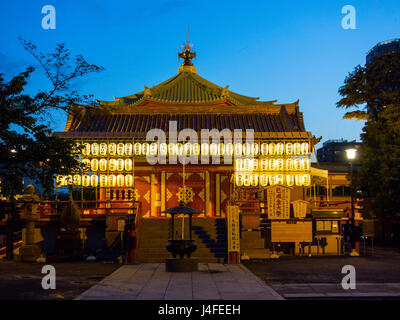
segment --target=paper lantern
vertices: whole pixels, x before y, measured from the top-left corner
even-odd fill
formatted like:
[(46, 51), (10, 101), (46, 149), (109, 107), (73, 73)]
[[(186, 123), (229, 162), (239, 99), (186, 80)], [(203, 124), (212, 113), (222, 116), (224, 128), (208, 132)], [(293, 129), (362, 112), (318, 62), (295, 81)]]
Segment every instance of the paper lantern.
[(99, 151), (100, 155), (104, 156), (107, 155), (107, 144), (105, 143), (100, 143), (99, 147)]
[(91, 179), (91, 183), (90, 181), (92, 187), (97, 187), (98, 185), (98, 177), (97, 175), (93, 175), (89, 178)]
[(82, 163), (84, 171), (85, 170), (90, 170), (90, 160), (88, 159), (82, 159)]
[(295, 158), (294, 161), (294, 170), (299, 171), (301, 170), (301, 159), (299, 158)]
[(124, 180), (125, 180), (123, 175), (117, 175), (117, 179), (116, 177), (117, 182), (117, 186), (119, 187), (123, 187), (124, 185)]
[(124, 165), (125, 163), (123, 159), (118, 159), (116, 162), (117, 171), (123, 171), (124, 169)]
[(125, 186), (128, 187), (132, 187), (133, 183), (133, 176), (131, 175), (126, 175), (125, 178)]
[(81, 185), (81, 175), (77, 174), (76, 173), (73, 177), (73, 184), (76, 185)]
[(241, 174), (237, 174), (239, 175), (236, 175), (235, 179), (237, 187), (238, 186), (242, 186), (243, 184), (243, 176)]
[(251, 171), (252, 164), (252, 160), (247, 158), (245, 159), (244, 159), (243, 163), (243, 167), (244, 171), (248, 171), (247, 172)]
[(266, 159), (261, 159), (260, 162), (260, 170), (263, 171), (268, 171), (268, 160)]
[(268, 155), (268, 143), (262, 143), (261, 146), (261, 155), (265, 156)]
[(185, 143), (183, 147), (184, 155), (189, 156), (193, 155), (192, 154), (192, 144), (190, 143)]
[(218, 154), (218, 145), (215, 143), (211, 143), (210, 146), (210, 155), (213, 156), (217, 156)]
[(245, 174), (244, 176), (243, 174), (243, 185), (246, 186), (250, 186), (250, 176), (249, 174)]
[(100, 186), (103, 187), (107, 187), (108, 178), (107, 175), (100, 175)]
[(301, 154), (306, 155), (310, 154), (309, 153), (309, 144), (305, 142), (301, 144)]
[(209, 144), (207, 143), (202, 143), (201, 146), (201, 155), (204, 156), (208, 156), (209, 154)]
[(251, 154), (257, 156), (259, 153), (259, 144), (257, 143), (252, 143), (251, 146)]
[(234, 146), (234, 152), (235, 156), (241, 156), (242, 154), (242, 150), (243, 148), (241, 143), (235, 143)]
[(199, 155), (201, 150), (200, 144), (198, 143), (193, 143), (192, 148), (192, 154), (195, 155)]
[(109, 155), (114, 156), (112, 155), (116, 155), (116, 144), (114, 143), (110, 143), (108, 147), (108, 151)]
[(294, 176), (292, 174), (288, 174), (287, 176), (286, 174), (286, 182), (287, 186), (293, 186), (295, 181), (294, 180)]
[(83, 146), (82, 153), (84, 155), (89, 155), (90, 153), (90, 147), (91, 147), (89, 143), (85, 143), (81, 146)]
[(111, 171), (115, 171), (117, 166), (116, 160), (114, 159), (110, 159), (109, 162), (109, 170)]
[(283, 174), (279, 174), (277, 175), (276, 176), (276, 184), (283, 185), (285, 181), (284, 176)]
[(275, 161), (276, 165), (276, 170), (279, 171), (283, 171), (284, 167), (284, 161), (281, 157), (280, 159), (276, 159)]
[(308, 158), (303, 158), (301, 161), (301, 166), (303, 171), (308, 171), (310, 168), (310, 162)]
[(251, 166), (252, 171), (257, 171), (258, 169), (258, 161), (257, 159), (253, 159), (251, 160), (251, 164), (252, 168)]
[(108, 185), (111, 187), (115, 187), (116, 185), (116, 176), (114, 175), (109, 175), (108, 178)]
[(66, 177), (65, 175), (65, 179), (64, 182), (65, 180), (65, 185), (70, 186), (68, 185), (73, 185), (73, 176), (71, 175), (67, 175)]
[(233, 149), (233, 144), (231, 143), (227, 143), (225, 146), (225, 154), (230, 156), (233, 155), (234, 147)]
[(166, 156), (168, 152), (168, 147), (167, 143), (161, 143), (159, 146), (160, 153), (162, 156)]
[(252, 154), (252, 150), (251, 145), (250, 143), (244, 143), (243, 146), (243, 155), (248, 156), (250, 156)]
[(258, 185), (258, 175), (256, 174), (251, 174), (250, 177), (250, 182), (251, 186), (255, 186), (254, 187)]
[(99, 167), (100, 171), (106, 171), (107, 169), (107, 160), (105, 159), (100, 159), (99, 162)]
[(91, 171), (95, 171), (94, 172), (98, 170), (99, 163), (98, 159), (92, 159), (91, 162)]
[(135, 143), (134, 146), (134, 154), (138, 156), (142, 154), (142, 144), (140, 143)]
[(300, 155), (301, 153), (301, 144), (299, 143), (294, 143), (293, 147), (294, 155)]
[(133, 147), (132, 143), (125, 143), (124, 150), (124, 154), (127, 156), (131, 156), (133, 152)]
[(293, 144), (291, 143), (286, 143), (286, 155), (293, 155)]
[(302, 175), (302, 184), (305, 186), (309, 186), (311, 183), (311, 176), (309, 174), (306, 174)]
[(276, 153), (276, 144), (274, 143), (270, 143), (269, 146), (269, 155), (275, 155)]
[(268, 185), (269, 176), (266, 174), (261, 174), (259, 178), (260, 182), (260, 185), (265, 187), (266, 186)]
[(83, 175), (82, 178), (82, 184), (85, 188), (86, 187), (90, 186), (90, 176), (88, 175)]
[(284, 151), (284, 144), (282, 143), (277, 143), (276, 148), (276, 154), (279, 155), (283, 155)]
[(176, 153), (178, 156), (182, 156), (184, 151), (184, 148), (182, 143), (177, 143), (176, 146)]
[(293, 171), (294, 169), (294, 162), (293, 158), (290, 158), (286, 159), (286, 170), (289, 171)]
[(127, 171), (131, 171), (133, 167), (133, 164), (132, 159), (125, 159), (125, 170)]
[(124, 155), (124, 151), (125, 147), (124, 143), (118, 143), (117, 146), (117, 155), (123, 156)]
[(302, 176), (298, 174), (296, 174), (295, 177), (295, 182), (296, 186), (301, 186), (302, 184)]
[(56, 177), (56, 186), (59, 187), (65, 186), (64, 185), (65, 181), (65, 177), (63, 175), (59, 175), (57, 176)]
[(158, 151), (158, 144), (156, 143), (151, 143), (150, 146), (149, 154), (153, 156), (156, 156)]
[(145, 156), (149, 155), (150, 151), (150, 147), (149, 143), (143, 143), (142, 146), (142, 155), (147, 155)]
[(99, 144), (97, 143), (92, 143), (91, 147), (91, 151), (92, 155), (97, 156), (99, 153)]
[(238, 171), (242, 171), (244, 169), (243, 160), (244, 159), (236, 159), (235, 162), (235, 170)]
[(269, 170), (274, 171), (276, 170), (276, 163), (274, 159), (270, 159), (269, 158), (268, 163)]
[(176, 155), (176, 144), (172, 143), (169, 143), (168, 146), (168, 153), (171, 155)]
[(272, 174), (274, 175), (270, 175), (269, 178), (270, 185), (272, 186), (276, 185), (276, 175)]

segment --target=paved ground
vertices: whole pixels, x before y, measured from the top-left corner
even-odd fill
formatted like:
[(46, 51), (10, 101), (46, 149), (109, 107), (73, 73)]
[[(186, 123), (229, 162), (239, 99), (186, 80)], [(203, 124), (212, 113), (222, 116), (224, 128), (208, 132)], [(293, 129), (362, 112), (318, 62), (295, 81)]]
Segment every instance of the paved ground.
[[(400, 299), (400, 253), (394, 249), (386, 248), (375, 248), (372, 256), (351, 257), (347, 256), (337, 257), (288, 257), (283, 256), (276, 260), (268, 260), (243, 262), (247, 267), (280, 294), (286, 298), (319, 298), (323, 299), (328, 298), (391, 298)], [(344, 290), (341, 285), (342, 278), (346, 275), (341, 273), (343, 265), (354, 265), (356, 272), (356, 290)]]
[(165, 272), (165, 263), (151, 263), (153, 264), (125, 265), (76, 298), (78, 300), (97, 300), (102, 299), (125, 300), (226, 300), (280, 300), (283, 298), (242, 265), (227, 265), (212, 263), (200, 263), (198, 272), (178, 273), (169, 273)]
[(0, 260), (0, 300), (54, 300), (73, 299), (81, 293), (94, 285), (121, 266), (120, 264), (114, 263), (92, 262), (51, 263), (56, 269), (56, 290), (46, 290), (42, 289), (41, 282), (44, 275), (41, 272), (43, 264), (34, 263), (28, 263)]

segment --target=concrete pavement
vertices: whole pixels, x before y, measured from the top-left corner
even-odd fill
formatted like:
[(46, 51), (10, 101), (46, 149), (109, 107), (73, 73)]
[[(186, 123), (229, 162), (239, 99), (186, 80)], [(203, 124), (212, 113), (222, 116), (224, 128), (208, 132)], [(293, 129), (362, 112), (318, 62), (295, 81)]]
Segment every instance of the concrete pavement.
[(149, 263), (149, 264), (125, 265), (120, 268), (97, 284), (74, 299), (77, 300), (193, 300), (280, 300), (285, 299), (264, 282), (242, 265), (231, 264), (199, 263), (199, 271), (184, 273), (165, 273), (165, 263)]

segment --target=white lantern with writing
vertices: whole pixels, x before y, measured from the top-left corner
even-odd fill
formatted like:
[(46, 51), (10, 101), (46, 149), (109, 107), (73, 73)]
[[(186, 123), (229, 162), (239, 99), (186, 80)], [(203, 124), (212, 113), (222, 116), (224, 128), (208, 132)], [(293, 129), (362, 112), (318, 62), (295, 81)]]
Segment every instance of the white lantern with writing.
[(107, 155), (107, 144), (105, 143), (100, 143), (99, 147), (99, 151), (100, 155), (104, 156)]
[(107, 187), (108, 178), (107, 175), (100, 175), (100, 186), (103, 187)]
[(268, 160), (266, 159), (261, 159), (260, 162), (260, 170), (263, 171), (268, 171)]
[(95, 171), (94, 172), (98, 170), (99, 163), (98, 159), (92, 159), (91, 162), (91, 171)]
[(201, 146), (201, 155), (204, 156), (208, 156), (209, 154), (209, 144), (207, 143), (202, 143)]
[(299, 143), (294, 143), (293, 148), (295, 156), (296, 155), (301, 155), (301, 144)]
[(132, 159), (125, 159), (125, 170), (127, 171), (131, 171), (133, 167), (133, 164)]
[(124, 143), (118, 143), (117, 146), (117, 155), (123, 156), (124, 155), (125, 145)]
[(290, 174), (287, 174), (286, 177), (286, 182), (287, 186), (293, 186), (295, 182), (294, 175)]
[(235, 143), (234, 146), (234, 152), (235, 156), (241, 156), (242, 154), (242, 150), (243, 148), (241, 143)]
[(293, 155), (293, 143), (287, 142), (285, 148), (286, 146), (286, 155)]
[(108, 185), (111, 187), (115, 187), (116, 185), (116, 176), (114, 175), (109, 175), (108, 180)]
[(241, 174), (237, 174), (239, 175), (236, 175), (235, 179), (237, 187), (238, 186), (242, 186), (243, 184), (243, 176)]
[(275, 155), (276, 153), (276, 144), (274, 143), (270, 143), (269, 146), (269, 154), (271, 155)]
[(117, 166), (116, 160), (114, 159), (110, 159), (109, 162), (109, 170), (111, 171), (115, 171)]
[(91, 147), (89, 143), (85, 143), (81, 146), (83, 146), (82, 153), (84, 155), (89, 155), (90, 153), (90, 147)]
[(168, 152), (168, 147), (167, 143), (162, 143), (159, 145), (160, 153), (162, 156), (166, 156)]
[(99, 162), (99, 167), (100, 171), (106, 171), (107, 169), (107, 159), (100, 159)]
[(123, 187), (124, 185), (124, 180), (125, 180), (123, 175), (117, 175), (117, 186), (119, 187)]
[(258, 175), (256, 174), (251, 174), (250, 177), (250, 182), (251, 186), (255, 186), (254, 187), (258, 185)]
[(91, 182), (91, 186), (93, 187), (97, 187), (98, 185), (98, 176), (96, 175), (92, 175), (90, 178)]
[(76, 185), (81, 185), (81, 175), (77, 174), (76, 173), (73, 177), (73, 184)]
[(118, 159), (117, 162), (116, 168), (117, 166), (117, 171), (123, 171), (124, 169), (124, 165), (125, 163), (123, 159)]
[(140, 143), (135, 143), (134, 146), (134, 154), (138, 156), (142, 154), (142, 144)]
[(268, 143), (262, 143), (261, 146), (261, 155), (265, 156), (268, 155)]
[(97, 156), (99, 153), (99, 144), (97, 143), (92, 143), (91, 147), (91, 151), (92, 155)]
[(133, 152), (133, 147), (132, 143), (125, 143), (124, 152), (125, 155), (127, 156), (131, 156)]
[(276, 148), (276, 154), (279, 155), (283, 155), (284, 151), (284, 144), (282, 143), (277, 143)]
[(128, 187), (132, 187), (133, 183), (133, 176), (129, 174), (125, 176), (125, 186)]
[(116, 144), (114, 143), (110, 143), (108, 147), (110, 147), (107, 149), (109, 149), (108, 151), (109, 155), (113, 155), (112, 156), (116, 154)]
[(301, 144), (301, 154), (305, 155), (309, 154), (309, 144), (306, 142), (305, 142)]
[(82, 184), (85, 188), (86, 187), (90, 186), (90, 176), (88, 175), (83, 175), (82, 178)]
[(269, 177), (267, 174), (261, 174), (259, 178), (261, 179), (259, 179), (260, 181), (260, 185), (262, 186), (266, 186), (268, 185)]

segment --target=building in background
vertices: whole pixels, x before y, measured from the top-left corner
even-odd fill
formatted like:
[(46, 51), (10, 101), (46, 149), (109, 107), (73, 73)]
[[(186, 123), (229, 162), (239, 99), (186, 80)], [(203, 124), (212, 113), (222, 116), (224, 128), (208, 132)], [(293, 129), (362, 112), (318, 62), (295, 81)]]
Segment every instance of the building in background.
[[(343, 138), (339, 140), (328, 140), (324, 142), (322, 147), (317, 150), (317, 158), (318, 162), (339, 163), (347, 163), (348, 161), (346, 157), (346, 149), (354, 148), (360, 151), (361, 142), (356, 142), (355, 140), (351, 141), (344, 140)], [(353, 162), (357, 163), (359, 157)]]
[(385, 41), (380, 42), (376, 45), (370, 50), (368, 52), (366, 58), (366, 62), (369, 63), (374, 56), (378, 56), (384, 53), (384, 52), (391, 51), (393, 52), (399, 49), (400, 49), (400, 39), (395, 39), (391, 40)]

